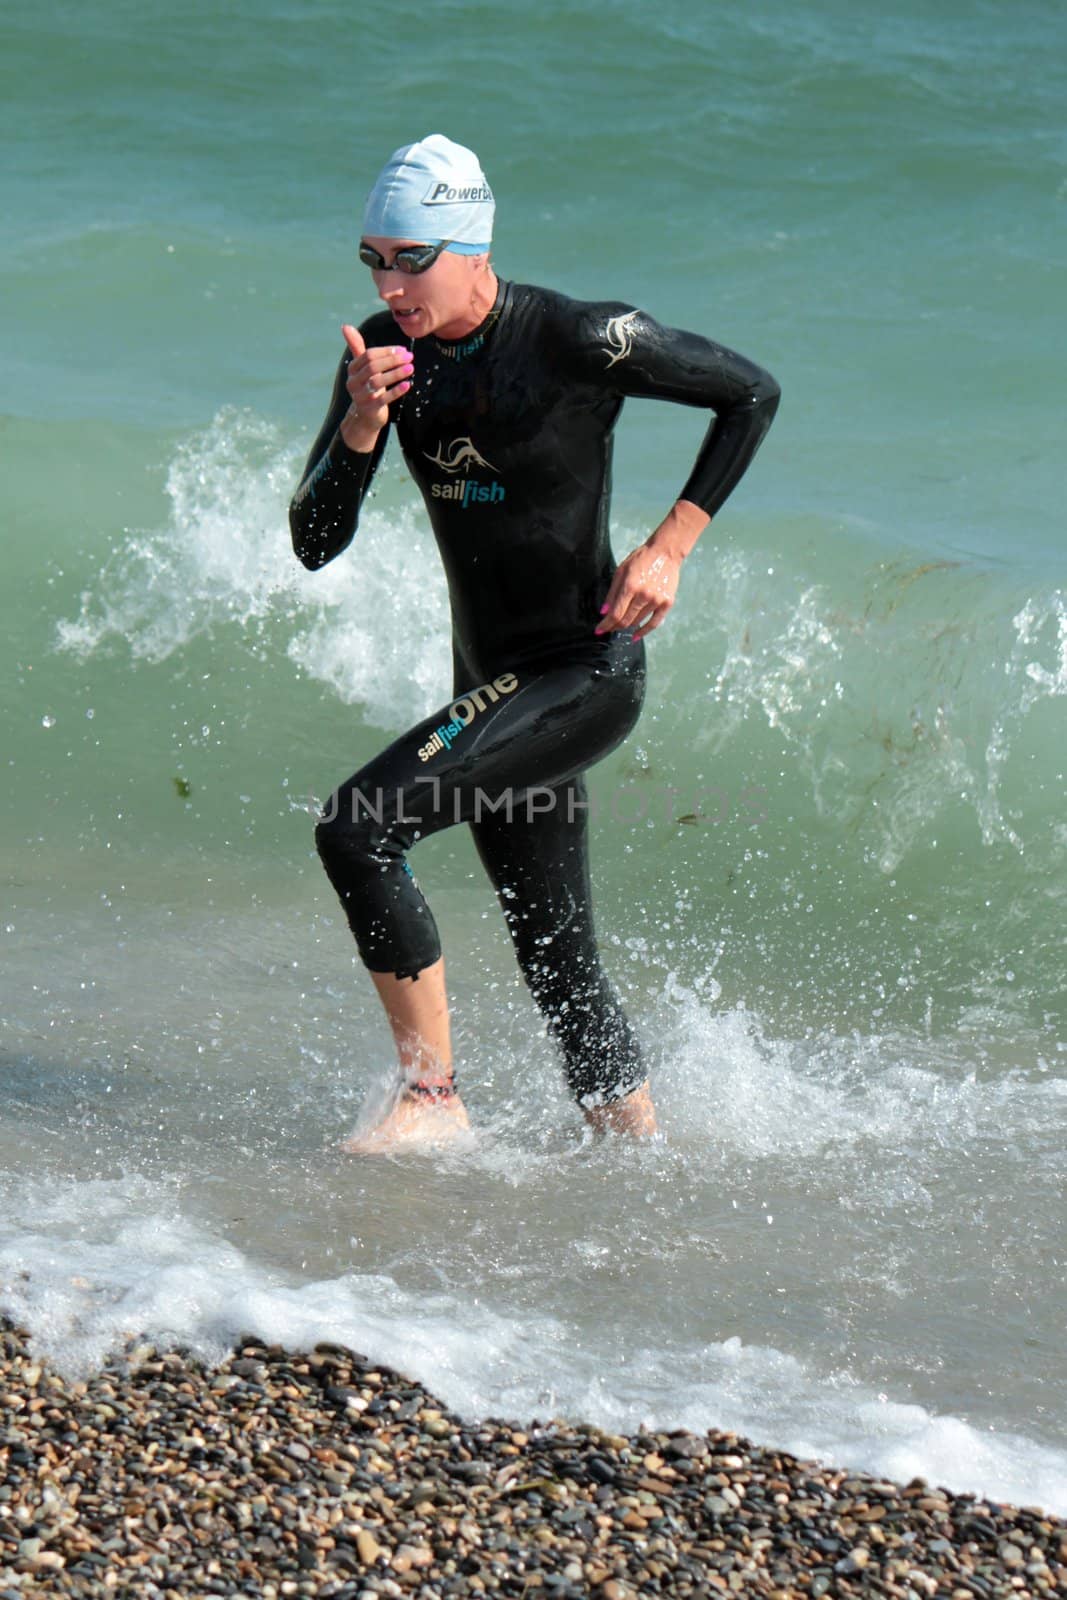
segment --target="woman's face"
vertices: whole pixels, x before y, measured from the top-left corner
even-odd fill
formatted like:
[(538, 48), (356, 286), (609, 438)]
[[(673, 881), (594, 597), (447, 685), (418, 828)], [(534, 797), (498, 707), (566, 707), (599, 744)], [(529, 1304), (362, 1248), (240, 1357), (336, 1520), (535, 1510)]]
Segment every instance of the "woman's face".
[[(486, 256), (463, 256), (445, 249), (427, 270), (418, 274), (406, 273), (391, 267), (372, 270), (372, 276), (380, 297), (386, 303), (400, 328), (414, 340), (435, 331), (445, 338), (460, 337), (469, 329), (474, 291), (478, 276), (485, 270)], [(366, 235), (364, 240), (387, 262), (392, 262), (398, 249), (426, 241)]]

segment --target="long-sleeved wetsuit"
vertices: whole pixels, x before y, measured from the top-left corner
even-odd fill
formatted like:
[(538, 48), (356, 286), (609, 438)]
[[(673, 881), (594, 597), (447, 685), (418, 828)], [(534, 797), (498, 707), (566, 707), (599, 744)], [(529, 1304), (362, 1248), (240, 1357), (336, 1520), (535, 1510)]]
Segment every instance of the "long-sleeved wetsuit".
[[(773, 417), (780, 393), (773, 379), (754, 363), (695, 334), (665, 328), (626, 304), (577, 302), (545, 289), (500, 281), (494, 306), (481, 326), (463, 340), (406, 340), (390, 312), (378, 313), (360, 327), (366, 346), (411, 346), (414, 358), (412, 388), (390, 409), (390, 422), (426, 504), (447, 575), (452, 617), (453, 699), (398, 739), (334, 793), (316, 830), (317, 845), (368, 968), (412, 977), (440, 957), (437, 927), (405, 860), (414, 841), (454, 823), (467, 821), (504, 911), (524, 976), (563, 1053), (569, 1082), (576, 1097), (609, 1100), (626, 1094), (646, 1076), (637, 1039), (599, 963), (591, 910), (583, 772), (621, 743), (636, 722), (644, 691), (644, 646), (625, 631), (593, 636), (615, 567), (608, 534), (612, 431), (625, 396), (662, 398), (716, 413), (680, 497), (714, 514), (741, 477)], [(304, 565), (317, 569), (343, 551), (354, 535), (361, 504), (385, 447), (388, 427), (368, 454), (349, 451), (338, 429), (348, 407), (346, 350), (339, 365), (331, 404), (289, 511), (294, 548)]]

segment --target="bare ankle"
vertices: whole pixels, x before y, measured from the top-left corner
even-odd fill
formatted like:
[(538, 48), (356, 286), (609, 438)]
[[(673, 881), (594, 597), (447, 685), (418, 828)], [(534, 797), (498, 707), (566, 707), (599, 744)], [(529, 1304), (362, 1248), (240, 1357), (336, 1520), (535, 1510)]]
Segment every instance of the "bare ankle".
[(622, 1133), (638, 1137), (652, 1137), (656, 1132), (656, 1121), (655, 1112), (647, 1078), (641, 1085), (618, 1099), (596, 1106), (583, 1107), (586, 1120), (597, 1133)]
[(421, 1102), (433, 1103), (446, 1103), (457, 1097), (457, 1093), (454, 1078), (450, 1076), (433, 1080), (423, 1079), (405, 1082), (403, 1088), (403, 1097)]

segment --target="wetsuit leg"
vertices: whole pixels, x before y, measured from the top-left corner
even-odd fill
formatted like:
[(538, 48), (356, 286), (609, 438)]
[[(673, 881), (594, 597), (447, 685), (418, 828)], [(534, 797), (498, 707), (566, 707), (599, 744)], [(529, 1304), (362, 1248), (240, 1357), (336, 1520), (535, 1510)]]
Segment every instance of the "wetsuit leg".
[(540, 813), (486, 818), (470, 825), (477, 849), (498, 895), (524, 978), (563, 1055), (568, 1084), (578, 1102), (604, 1103), (623, 1097), (644, 1082), (647, 1072), (636, 1035), (601, 965), (594, 930), (589, 869), (587, 791), (583, 777), (555, 790), (556, 804)]
[(367, 968), (412, 977), (440, 957), (440, 944), (432, 915), (406, 863), (406, 853), (416, 841), (455, 823), (541, 814), (545, 796), (608, 754), (630, 732), (640, 709), (644, 683), (643, 650), (631, 647), (589, 652), (529, 669), (523, 666), (472, 688), (401, 737), (333, 794), (316, 829), (316, 844), (341, 901)]

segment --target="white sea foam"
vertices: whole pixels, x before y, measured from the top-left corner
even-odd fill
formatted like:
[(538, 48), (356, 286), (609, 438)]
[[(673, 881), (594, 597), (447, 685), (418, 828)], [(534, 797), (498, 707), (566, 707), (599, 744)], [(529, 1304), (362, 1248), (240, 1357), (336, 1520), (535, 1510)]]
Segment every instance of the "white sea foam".
[[(712, 1139), (728, 1151), (732, 1160), (771, 1158), (779, 1169), (818, 1172), (832, 1159), (834, 1187), (855, 1176), (865, 1193), (880, 1177), (869, 1157), (886, 1146), (908, 1151), (915, 1171), (937, 1168), (947, 1151), (962, 1153), (989, 1129), (1014, 1129), (1017, 1137), (1047, 1129), (1065, 1089), (1061, 1079), (1035, 1079), (1006, 1063), (980, 1078), (965, 1045), (940, 1044), (905, 1034), (822, 1035), (796, 1040), (771, 1038), (757, 1016), (742, 1005), (724, 1010), (715, 1005), (705, 986), (689, 986), (671, 974), (656, 1012), (657, 1088), (666, 1099), (665, 1124), (680, 1149)], [(901, 1174), (895, 1166), (882, 1169), (887, 1197)]]
[(369, 723), (390, 729), (430, 713), (451, 681), (445, 585), (425, 520), (415, 509), (415, 497), (388, 485), (389, 509), (366, 508), (349, 554), (316, 573), (305, 571), (291, 553), (286, 506), (299, 474), (300, 454), (271, 424), (249, 412), (226, 409), (178, 449), (165, 477), (171, 512), (165, 528), (126, 533), (91, 588), (83, 594), (78, 615), (58, 622), (58, 646), (84, 656), (119, 643), (138, 659), (162, 661), (202, 634), (225, 628), (254, 648), (267, 626), (298, 667), (330, 687), (343, 702), (360, 704)]
[(872, 1393), (847, 1372), (820, 1373), (770, 1345), (747, 1344), (735, 1336), (691, 1350), (647, 1346), (621, 1350), (610, 1331), (571, 1327), (559, 1316), (510, 1311), (503, 1297), (404, 1290), (391, 1275), (348, 1273), (301, 1283), (257, 1267), (228, 1242), (147, 1194), (143, 1180), (128, 1178), (92, 1184), (60, 1184), (6, 1211), (0, 1241), (0, 1304), (29, 1327), (36, 1348), (71, 1377), (87, 1375), (129, 1334), (187, 1344), (211, 1364), (219, 1360), (242, 1331), (294, 1348), (307, 1348), (320, 1339), (344, 1343), (425, 1383), (447, 1403), (468, 1417), (563, 1415), (617, 1429), (674, 1427), (724, 1428), (795, 1452), (906, 1479), (917, 1473), (954, 1488), (1067, 1513), (1067, 1455), (1015, 1434), (978, 1430), (963, 1420)]

